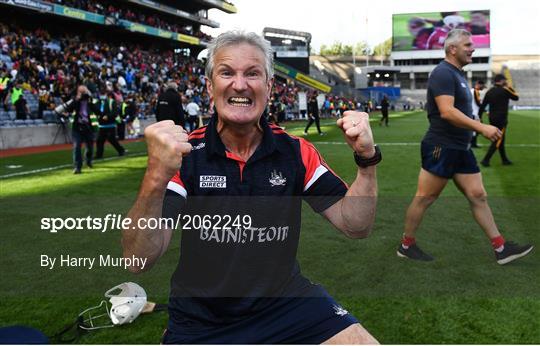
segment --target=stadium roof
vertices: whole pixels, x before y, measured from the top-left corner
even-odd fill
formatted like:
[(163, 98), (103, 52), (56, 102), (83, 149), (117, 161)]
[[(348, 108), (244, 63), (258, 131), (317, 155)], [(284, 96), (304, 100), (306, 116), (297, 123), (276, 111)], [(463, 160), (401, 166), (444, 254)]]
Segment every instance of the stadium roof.
[(172, 7), (179, 8), (192, 12), (195, 12), (202, 9), (208, 10), (214, 8), (223, 11), (227, 13), (236, 13), (237, 11), (236, 7), (231, 3), (226, 1), (220, 0), (184, 0), (180, 1), (176, 0), (160, 0), (161, 3), (168, 5)]
[[(179, 9), (175, 7), (170, 6), (150, 0), (127, 0), (128, 2), (162, 12), (167, 14), (176, 16), (193, 23), (206, 25), (211, 27), (218, 28), (220, 23), (199, 16)], [(191, 10), (194, 11), (194, 9)]]
[(311, 34), (307, 32), (296, 31), (269, 27), (265, 27), (263, 30), (263, 35), (266, 36), (270, 34), (274, 34), (278, 35), (275, 37), (289, 38), (298, 40), (303, 41), (309, 43), (311, 40)]

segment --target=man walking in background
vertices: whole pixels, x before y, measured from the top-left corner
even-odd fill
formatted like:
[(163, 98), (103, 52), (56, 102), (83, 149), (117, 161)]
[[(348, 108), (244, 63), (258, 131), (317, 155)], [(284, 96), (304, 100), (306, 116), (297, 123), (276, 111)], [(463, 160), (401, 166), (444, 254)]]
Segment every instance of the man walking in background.
[(505, 147), (505, 140), (508, 122), (508, 114), (509, 100), (519, 100), (519, 97), (515, 90), (507, 84), (507, 80), (504, 75), (499, 74), (494, 77), (494, 86), (488, 90), (480, 107), (479, 112), (480, 118), (488, 105), (489, 107), (489, 123), (501, 130), (502, 136), (496, 141), (492, 143), (481, 163), (484, 167), (490, 167), (490, 160), (495, 151), (499, 150), (503, 165), (510, 165), (513, 163), (507, 158)]
[(308, 116), (308, 123), (304, 131), (304, 135), (308, 134), (309, 127), (315, 122), (319, 135), (324, 135), (320, 128), (320, 124), (319, 109), (317, 100), (315, 95), (312, 95), (309, 101), (307, 106)]
[(108, 99), (102, 100), (101, 107), (101, 111), (99, 115), (99, 129), (97, 141), (97, 146), (96, 159), (103, 159), (104, 147), (105, 142), (107, 139), (116, 150), (119, 156), (123, 156), (125, 154), (125, 150), (119, 143), (117, 137), (117, 119), (120, 119), (120, 110), (112, 92), (108, 92)]
[(428, 207), (433, 204), (445, 187), (449, 179), (453, 179), (457, 187), (468, 199), (474, 218), (490, 240), (494, 250), (497, 262), (502, 265), (528, 254), (533, 249), (532, 245), (522, 246), (504, 239), (495, 223), (487, 198), (487, 194), (484, 188), (481, 174), (474, 155), (470, 147), (472, 131), (476, 131), (494, 142), (502, 138), (502, 132), (497, 127), (480, 123), (472, 118), (471, 95), (462, 67), (472, 62), (473, 44), (470, 32), (462, 29), (455, 29), (450, 31), (444, 43), (446, 57), (433, 71), (428, 79), (427, 110), (430, 125), (421, 145), (422, 167), (419, 174), (417, 192), (407, 211), (402, 241), (397, 250), (397, 256), (424, 261), (430, 261), (434, 258), (421, 250), (416, 244), (416, 232)]
[[(479, 109), (481, 105), (482, 101), (481, 96), (481, 92), (485, 87), (485, 82), (482, 80), (477, 80), (474, 86), (471, 90), (472, 100), (472, 108), (474, 119), (481, 122), (481, 119), (479, 115)], [(477, 143), (478, 132), (473, 132), (473, 136), (471, 142), (471, 148), (478, 148), (480, 147)]]
[(389, 106), (390, 104), (389, 103), (388, 96), (385, 94), (381, 102), (381, 111), (382, 117), (379, 124), (381, 127), (383, 123), (383, 121), (388, 128), (388, 122), (389, 118), (388, 116)]

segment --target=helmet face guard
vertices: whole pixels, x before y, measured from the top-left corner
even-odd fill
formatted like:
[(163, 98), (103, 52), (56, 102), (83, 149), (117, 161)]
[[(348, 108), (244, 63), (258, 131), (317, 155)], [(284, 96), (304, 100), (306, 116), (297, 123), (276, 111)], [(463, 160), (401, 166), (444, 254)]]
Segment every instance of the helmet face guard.
[[(110, 298), (108, 302), (106, 300), (102, 300), (99, 305), (87, 309), (79, 314), (79, 328), (86, 330), (93, 330), (112, 327), (133, 322), (140, 314), (147, 302), (147, 297), (146, 293), (142, 287), (135, 283), (130, 282), (126, 282), (112, 288), (105, 292), (105, 297)], [(112, 306), (109, 308), (109, 302)]]
[(95, 330), (105, 328), (109, 328), (114, 327), (114, 324), (111, 324), (110, 314), (107, 300), (102, 300), (99, 305), (89, 308), (85, 310), (79, 314), (78, 323), (78, 327), (85, 330)]

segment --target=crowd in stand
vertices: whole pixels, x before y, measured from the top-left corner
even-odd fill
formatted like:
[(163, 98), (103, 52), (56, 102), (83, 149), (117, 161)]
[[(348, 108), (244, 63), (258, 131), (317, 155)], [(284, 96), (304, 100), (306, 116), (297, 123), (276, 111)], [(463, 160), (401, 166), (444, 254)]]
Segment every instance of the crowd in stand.
[[(169, 50), (143, 50), (139, 46), (115, 45), (100, 41), (82, 41), (79, 36), (66, 34), (62, 37), (52, 38), (47, 31), (39, 29), (31, 32), (20, 28), (0, 24), (0, 78), (7, 76), (11, 87), (19, 87), (39, 96), (46, 108), (51, 108), (61, 100), (68, 100), (78, 84), (85, 84), (96, 98), (111, 91), (115, 93), (118, 101), (122, 100), (123, 96), (132, 94), (137, 104), (141, 106), (141, 112), (147, 115), (151, 113), (161, 86), (168, 80), (176, 80), (181, 87), (180, 91), (195, 99), (205, 111), (209, 106), (209, 99), (204, 86), (204, 68), (201, 62), (189, 57), (184, 57), (175, 60), (174, 53)], [(4, 107), (9, 107), (10, 100), (5, 99), (7, 94), (3, 93)]]
[(193, 26), (184, 26), (162, 18), (155, 14), (141, 12), (136, 13), (129, 7), (124, 5), (120, 2), (116, 1), (113, 2), (105, 0), (45, 0), (49, 2), (107, 16), (113, 17), (117, 19), (122, 19), (141, 24), (143, 24), (160, 29), (193, 36), (209, 41), (212, 38), (199, 30), (194, 30)]
[[(141, 117), (154, 115), (158, 96), (167, 82), (175, 81), (186, 105), (192, 101), (199, 105), (201, 114), (211, 113), (209, 96), (206, 91), (204, 75), (204, 63), (193, 58), (175, 55), (171, 50), (143, 49), (139, 45), (113, 44), (98, 40), (83, 40), (80, 36), (65, 33), (62, 37), (51, 37), (50, 33), (42, 29), (30, 31), (15, 25), (0, 24), (0, 101), (5, 109), (17, 110), (17, 119), (41, 118), (44, 111), (51, 110), (61, 103), (71, 99), (78, 85), (85, 84), (95, 99), (104, 98), (111, 93), (119, 104), (126, 98), (132, 99), (137, 107), (136, 116)], [(291, 81), (276, 81), (268, 109), (269, 116), (279, 121), (296, 118), (305, 111), (300, 108), (298, 94), (303, 91), (309, 99), (313, 93)], [(337, 116), (346, 110), (361, 108), (357, 102), (334, 96), (327, 95), (321, 108), (323, 116)], [(30, 114), (23, 96), (17, 104), (18, 91), (25, 91), (39, 98), (39, 108), (37, 114)], [(8, 81), (2, 86), (3, 81)]]

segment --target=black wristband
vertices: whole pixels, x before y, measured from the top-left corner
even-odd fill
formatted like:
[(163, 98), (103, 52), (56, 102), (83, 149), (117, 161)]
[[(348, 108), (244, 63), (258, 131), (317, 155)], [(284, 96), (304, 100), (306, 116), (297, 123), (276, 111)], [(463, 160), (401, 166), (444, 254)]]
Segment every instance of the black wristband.
[(378, 146), (374, 144), (375, 153), (371, 158), (367, 158), (367, 159), (360, 156), (355, 152), (352, 154), (354, 154), (354, 158), (356, 163), (359, 167), (364, 168), (375, 165), (382, 161), (382, 154)]

